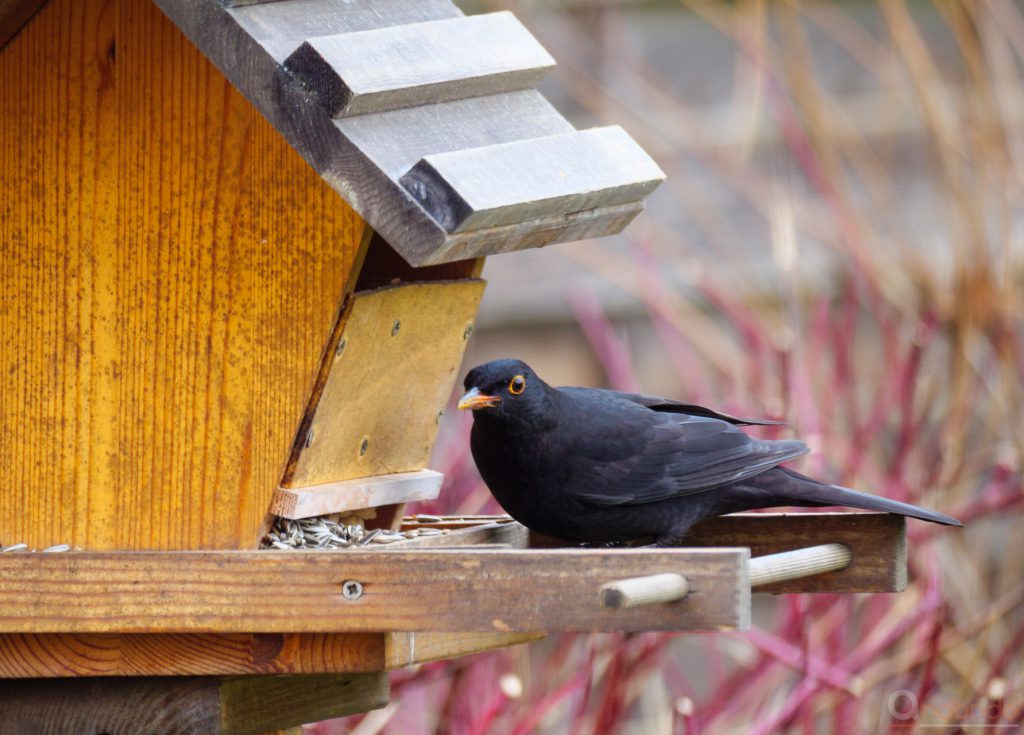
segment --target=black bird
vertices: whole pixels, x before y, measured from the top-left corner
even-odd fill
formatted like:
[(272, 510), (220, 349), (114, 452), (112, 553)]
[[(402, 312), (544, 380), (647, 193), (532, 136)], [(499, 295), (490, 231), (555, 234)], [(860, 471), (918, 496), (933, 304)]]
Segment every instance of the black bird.
[(808, 447), (800, 440), (767, 440), (750, 437), (735, 426), (782, 423), (737, 418), (699, 406), (654, 396), (580, 387), (551, 388), (523, 361), (507, 359), (487, 363), (470, 370), (463, 383), (467, 391), (457, 406), (473, 410), (471, 450), (482, 477), (501, 506), (520, 523), (543, 534), (573, 542), (597, 543), (626, 542), (652, 537), (657, 545), (673, 545), (683, 538), (693, 524), (715, 515), (776, 506), (845, 506), (893, 513), (947, 525), (962, 526), (957, 519), (912, 505), (817, 481), (779, 465), (808, 453)]

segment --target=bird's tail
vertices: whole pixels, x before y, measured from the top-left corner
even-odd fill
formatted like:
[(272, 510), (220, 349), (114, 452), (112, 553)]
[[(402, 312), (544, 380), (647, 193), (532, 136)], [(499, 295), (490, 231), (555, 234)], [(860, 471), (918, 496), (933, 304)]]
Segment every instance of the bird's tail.
[(963, 526), (961, 522), (949, 516), (906, 503), (854, 490), (840, 486), (823, 483), (783, 467), (777, 467), (757, 477), (759, 486), (785, 498), (791, 505), (808, 506), (843, 506), (892, 513), (950, 526)]

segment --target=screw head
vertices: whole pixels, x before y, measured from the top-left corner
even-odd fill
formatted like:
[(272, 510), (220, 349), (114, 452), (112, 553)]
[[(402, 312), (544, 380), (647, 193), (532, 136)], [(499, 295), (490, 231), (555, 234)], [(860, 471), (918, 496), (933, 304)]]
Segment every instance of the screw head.
[(362, 597), (364, 590), (361, 582), (354, 580), (347, 580), (342, 583), (342, 595), (346, 600), (353, 601), (360, 599)]
[(400, 331), (401, 323), (399, 319), (395, 319), (392, 326), (391, 333), (392, 337), (396, 336)]

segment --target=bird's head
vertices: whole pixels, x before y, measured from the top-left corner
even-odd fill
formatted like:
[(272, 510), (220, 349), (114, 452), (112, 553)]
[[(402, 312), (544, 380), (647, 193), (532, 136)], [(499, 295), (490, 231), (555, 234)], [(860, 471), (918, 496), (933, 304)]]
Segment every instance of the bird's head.
[(472, 409), (475, 416), (491, 416), (502, 419), (532, 422), (542, 421), (551, 415), (550, 406), (554, 391), (523, 361), (512, 359), (500, 359), (475, 367), (467, 375), (464, 381), (466, 392), (459, 401), (458, 409)]

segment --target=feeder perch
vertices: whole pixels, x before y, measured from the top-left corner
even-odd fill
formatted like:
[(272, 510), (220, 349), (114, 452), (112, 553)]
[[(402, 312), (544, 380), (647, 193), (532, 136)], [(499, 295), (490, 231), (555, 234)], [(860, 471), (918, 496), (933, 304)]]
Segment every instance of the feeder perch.
[[(903, 519), (875, 514), (741, 514), (707, 522), (678, 549), (580, 549), (532, 535), (506, 517), (403, 518), (405, 503), (437, 496), (443, 478), (427, 465), (485, 286), (479, 275), (486, 255), (619, 232), (664, 176), (647, 154), (619, 127), (577, 130), (533, 88), (555, 61), (509, 12), (465, 17), (449, 0), (15, 0), (0, 3), (0, 237), (5, 253), (0, 320), (0, 655), (0, 731), (112, 732), (258, 733), (384, 705), (389, 669), (535, 640), (551, 631), (742, 629), (749, 624), (751, 591), (896, 591), (906, 582)], [(337, 518), (369, 532), (331, 552), (304, 550), (306, 518)], [(294, 524), (294, 549), (260, 549), (273, 523)]]

